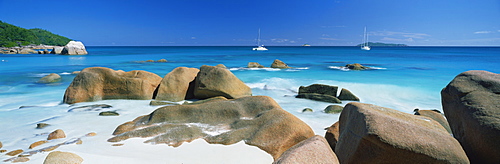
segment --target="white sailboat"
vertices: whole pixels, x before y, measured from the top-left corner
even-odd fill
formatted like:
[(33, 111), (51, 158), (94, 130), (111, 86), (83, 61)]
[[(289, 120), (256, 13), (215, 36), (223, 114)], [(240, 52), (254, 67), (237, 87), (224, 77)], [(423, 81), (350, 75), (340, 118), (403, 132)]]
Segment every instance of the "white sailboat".
[(265, 45), (260, 45), (260, 29), (259, 27), (258, 36), (257, 45), (258, 47), (252, 49), (252, 50), (257, 51), (267, 51), (268, 49), (263, 46)]
[(364, 33), (363, 44), (361, 45), (361, 49), (364, 50), (371, 50), (371, 49), (368, 44), (368, 36), (366, 32), (366, 26), (364, 29)]

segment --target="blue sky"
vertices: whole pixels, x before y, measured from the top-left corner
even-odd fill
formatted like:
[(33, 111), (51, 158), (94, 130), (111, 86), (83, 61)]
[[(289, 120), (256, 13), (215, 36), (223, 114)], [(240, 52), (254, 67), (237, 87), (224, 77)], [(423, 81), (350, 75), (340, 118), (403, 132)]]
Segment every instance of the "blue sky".
[(262, 43), (268, 46), (298, 46), (306, 43), (319, 46), (351, 46), (362, 42), (364, 26), (368, 28), (369, 40), (374, 42), (397, 43), (419, 46), (430, 45), (440, 46), (444, 45), (475, 46), (479, 45), (500, 46), (500, 0), (331, 0), (185, 0), (164, 0), (160, 1), (144, 0), (128, 0), (116, 1), (94, 0), (46, 1), (36, 0), (0, 0), (0, 20), (24, 28), (41, 28), (83, 42), (87, 45), (154, 46), (251, 46), (256, 44), (257, 32), (261, 27)]

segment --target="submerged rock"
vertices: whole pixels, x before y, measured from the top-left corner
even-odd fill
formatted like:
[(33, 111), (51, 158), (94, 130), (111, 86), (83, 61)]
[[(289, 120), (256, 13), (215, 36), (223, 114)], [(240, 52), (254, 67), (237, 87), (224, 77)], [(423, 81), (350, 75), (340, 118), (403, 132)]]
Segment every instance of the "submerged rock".
[(91, 105), (88, 105), (77, 107), (72, 108), (67, 111), (70, 112), (74, 112), (91, 111), (99, 111), (103, 109), (113, 108), (111, 107), (113, 106), (106, 104), (95, 104)]
[(344, 107), (339, 105), (330, 105), (328, 106), (324, 109), (325, 114), (326, 113), (334, 114), (341, 113)]
[(120, 71), (116, 71), (109, 68), (101, 67), (90, 67), (83, 70), (75, 77), (73, 81), (67, 89), (64, 95), (63, 103), (71, 104), (81, 102), (87, 102), (111, 99), (126, 99), (147, 100), (153, 98), (153, 94), (162, 79), (161, 77), (153, 73), (145, 71), (132, 71), (128, 72)]
[(500, 109), (500, 74), (493, 73), (485, 71), (467, 71), (456, 76), (441, 92), (443, 110), (455, 138), (460, 142), (472, 163), (499, 163), (500, 161)]
[(105, 112), (101, 112), (100, 111), (99, 116), (119, 116), (119, 113), (115, 111), (103, 111)]
[(303, 114), (305, 112), (313, 112), (313, 109), (309, 108), (306, 108), (302, 110)]
[(36, 129), (42, 129), (48, 126), (50, 126), (50, 124), (44, 123), (38, 123)]
[(108, 142), (119, 142), (133, 137), (150, 138), (145, 143), (164, 143), (173, 146), (178, 146), (185, 142), (189, 142), (196, 139), (201, 138), (212, 144), (222, 144), (227, 145), (234, 144), (243, 140), (246, 144), (256, 146), (270, 154), (276, 159), (284, 152), (294, 145), (310, 137), (314, 136), (312, 129), (306, 124), (298, 118), (282, 109), (272, 98), (265, 96), (249, 96), (232, 100), (216, 99), (197, 104), (170, 106), (161, 107), (148, 115), (142, 116), (118, 126), (114, 132), (115, 137), (109, 139)]
[(6, 155), (11, 156), (15, 156), (22, 153), (23, 152), (25, 152), (21, 149), (16, 149), (18, 150), (9, 151), (11, 152), (6, 153)]
[(340, 134), (335, 149), (338, 158), (341, 163), (372, 163), (375, 161), (386, 163), (417, 163), (470, 163), (460, 144), (437, 122), (422, 116), (417, 116), (392, 109), (376, 106), (375, 105), (353, 102), (346, 105), (339, 118), (339, 126)]
[(51, 73), (51, 74), (45, 76), (41, 78), (38, 82), (39, 83), (52, 83), (60, 81), (62, 79), (61, 76), (55, 73)]

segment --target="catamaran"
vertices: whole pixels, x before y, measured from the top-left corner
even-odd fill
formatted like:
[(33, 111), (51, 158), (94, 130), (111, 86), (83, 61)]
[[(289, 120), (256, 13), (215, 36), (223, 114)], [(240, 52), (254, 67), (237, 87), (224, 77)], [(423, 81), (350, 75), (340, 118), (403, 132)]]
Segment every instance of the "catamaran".
[(367, 50), (367, 51), (371, 49), (368, 44), (368, 36), (366, 32), (366, 26), (364, 29), (364, 33), (363, 44), (361, 45), (361, 49), (363, 50)]
[(258, 47), (252, 49), (252, 50), (257, 51), (267, 51), (268, 49), (263, 46), (265, 45), (260, 45), (260, 29), (259, 27), (258, 36), (257, 45)]

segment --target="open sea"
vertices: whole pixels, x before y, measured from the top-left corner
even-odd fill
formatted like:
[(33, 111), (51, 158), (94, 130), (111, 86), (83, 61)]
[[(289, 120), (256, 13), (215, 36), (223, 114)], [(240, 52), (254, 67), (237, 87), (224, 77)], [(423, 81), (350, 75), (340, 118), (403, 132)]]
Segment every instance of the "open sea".
[[(203, 65), (212, 65), (223, 64), (252, 89), (253, 95), (262, 95), (269, 96), (276, 100), (282, 108), (300, 118), (312, 127), (316, 134), (323, 136), (326, 128), (338, 120), (339, 114), (328, 114), (323, 112), (323, 108), (333, 104), (309, 100), (294, 98), (299, 87), (314, 84), (325, 84), (347, 89), (359, 97), (362, 103), (368, 103), (395, 109), (410, 114), (415, 108), (424, 109), (441, 109), (440, 91), (459, 73), (470, 70), (484, 70), (500, 74), (500, 47), (372, 47), (372, 51), (363, 51), (358, 47), (268, 47), (269, 51), (262, 52), (252, 51), (250, 47), (186, 47), (87, 47), (88, 55), (74, 56), (32, 54), (28, 55), (12, 55), (0, 54), (0, 128), (0, 140), (7, 147), (14, 147), (38, 133), (34, 129), (36, 123), (43, 122), (55, 125), (64, 123), (64, 119), (78, 114), (82, 117), (89, 117), (84, 114), (67, 112), (69, 105), (61, 104), (65, 90), (76, 75), (70, 73), (89, 67), (106, 67), (123, 71), (143, 70), (155, 73), (162, 77), (179, 66), (199, 68)], [(141, 110), (141, 114), (148, 114), (156, 108), (148, 105), (150, 101), (138, 100), (106, 100), (101, 102), (83, 103), (81, 104), (111, 104), (121, 109), (124, 116), (132, 119), (141, 115), (131, 114), (133, 110)], [(293, 69), (247, 68), (248, 62), (257, 62), (269, 68), (276, 58), (288, 64)], [(42, 77), (51, 73), (56, 73), (62, 76), (62, 81), (54, 84), (41, 84), (35, 83)], [(359, 63), (373, 69), (361, 71), (351, 71), (343, 68), (346, 64)], [(154, 60), (167, 59), (167, 63), (150, 63), (137, 61)], [(314, 112), (302, 113), (303, 108), (312, 108)], [(124, 122), (118, 122), (114, 127)], [(346, 105), (347, 101), (340, 105)], [(21, 138), (17, 134), (23, 134)]]

